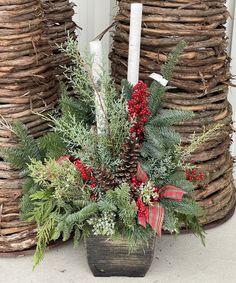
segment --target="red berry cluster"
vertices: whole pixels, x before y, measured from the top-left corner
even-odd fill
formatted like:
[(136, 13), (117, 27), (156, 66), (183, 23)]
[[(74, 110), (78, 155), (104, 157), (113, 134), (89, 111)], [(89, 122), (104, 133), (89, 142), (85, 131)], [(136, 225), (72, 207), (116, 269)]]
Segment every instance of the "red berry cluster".
[(197, 169), (193, 169), (191, 170), (187, 170), (186, 173), (186, 179), (191, 182), (196, 182), (203, 181), (205, 177), (205, 175), (203, 171), (198, 171)]
[(147, 89), (147, 85), (144, 82), (140, 81), (137, 85), (134, 86), (133, 91), (132, 98), (129, 100), (128, 105), (128, 119), (129, 121), (133, 121), (132, 127), (130, 130), (130, 134), (135, 137), (136, 137), (141, 141), (143, 140), (144, 134), (144, 125), (148, 120), (149, 116), (151, 115), (150, 111), (148, 107), (148, 100), (149, 94)]
[(144, 182), (139, 181), (136, 177), (132, 177), (131, 182), (134, 188), (136, 189), (141, 186), (141, 184)]
[(139, 216), (145, 216), (147, 219), (149, 216), (149, 210), (147, 206), (145, 205), (140, 197), (139, 196), (136, 202), (136, 208), (137, 206)]
[(93, 182), (90, 185), (91, 188), (95, 188), (96, 187), (95, 178), (93, 175), (93, 171), (92, 168), (90, 168), (82, 163), (80, 160), (81, 159), (77, 159), (73, 162), (77, 170), (80, 171), (81, 175), (84, 180), (88, 182)]

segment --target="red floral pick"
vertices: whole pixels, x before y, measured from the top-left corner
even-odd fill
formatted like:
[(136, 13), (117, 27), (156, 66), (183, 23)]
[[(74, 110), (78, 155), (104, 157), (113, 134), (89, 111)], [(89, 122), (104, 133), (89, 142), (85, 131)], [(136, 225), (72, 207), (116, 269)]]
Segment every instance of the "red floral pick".
[[(93, 176), (93, 172), (92, 168), (89, 167), (82, 163), (80, 159), (77, 159), (73, 162), (77, 170), (80, 171), (82, 178), (87, 181), (93, 181), (95, 180), (95, 177)], [(91, 183), (91, 185), (94, 189), (94, 181), (92, 185)]]
[(135, 138), (139, 138), (138, 139), (141, 143), (144, 137), (144, 126), (151, 114), (151, 113), (148, 107), (148, 98), (150, 94), (149, 94), (147, 85), (142, 81), (139, 82), (139, 83), (134, 86), (132, 96), (128, 103), (128, 119), (129, 121), (133, 121), (132, 126), (130, 130), (130, 134)]

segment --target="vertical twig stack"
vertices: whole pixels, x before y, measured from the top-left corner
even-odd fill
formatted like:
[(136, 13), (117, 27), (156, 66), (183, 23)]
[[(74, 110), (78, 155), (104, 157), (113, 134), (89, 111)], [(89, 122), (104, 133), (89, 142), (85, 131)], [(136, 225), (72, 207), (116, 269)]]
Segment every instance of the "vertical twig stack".
[(58, 50), (58, 45), (63, 45), (67, 40), (68, 36), (76, 38), (75, 32), (76, 26), (72, 19), (74, 13), (73, 4), (68, 0), (41, 0), (43, 9), (44, 11), (47, 28), (47, 33), (51, 47), (52, 47), (54, 55), (53, 60), (53, 65), (55, 73), (59, 80), (63, 79), (63, 72), (64, 70), (62, 66), (70, 65), (70, 58), (63, 53)]
[(143, 3), (143, 20), (141, 46), (140, 79), (149, 81), (149, 75), (154, 72), (159, 72), (169, 53), (180, 40), (184, 39), (188, 44), (176, 67), (166, 95), (165, 108), (172, 109), (176, 108), (194, 111), (196, 116), (193, 120), (174, 126), (182, 135), (184, 144), (188, 144), (193, 132), (197, 134), (217, 123), (221, 123), (225, 126), (196, 152), (192, 156), (191, 160), (200, 168), (209, 172), (205, 185), (201, 185), (196, 188), (195, 197), (206, 210), (206, 215), (200, 220), (204, 225), (227, 218), (235, 207), (235, 190), (232, 173), (233, 161), (229, 151), (231, 136), (232, 110), (227, 98), (230, 77), (229, 66), (229, 59), (226, 52), (227, 41), (224, 25), (228, 16), (225, 0), (168, 0), (164, 1), (158, 0), (119, 0), (120, 9), (116, 18), (117, 22), (114, 38), (113, 50), (110, 56), (112, 63), (112, 71), (115, 81), (119, 85), (122, 78), (126, 77), (127, 71), (130, 7), (133, 2)]
[[(54, 108), (57, 102), (58, 94), (58, 87), (52, 67), (53, 58), (52, 54), (52, 50), (49, 44), (44, 23), (43, 11), (39, 0), (0, 0), (0, 117), (0, 147), (5, 147), (14, 146), (15, 142), (12, 133), (3, 124), (19, 121), (23, 122), (34, 136), (38, 137), (44, 134), (49, 128), (48, 123), (32, 112), (37, 112), (46, 113)], [(22, 193), (22, 185), (24, 181), (14, 169), (0, 158), (0, 253), (13, 252), (27, 249), (35, 245), (36, 226), (33, 224), (21, 221), (19, 217), (19, 206)]]

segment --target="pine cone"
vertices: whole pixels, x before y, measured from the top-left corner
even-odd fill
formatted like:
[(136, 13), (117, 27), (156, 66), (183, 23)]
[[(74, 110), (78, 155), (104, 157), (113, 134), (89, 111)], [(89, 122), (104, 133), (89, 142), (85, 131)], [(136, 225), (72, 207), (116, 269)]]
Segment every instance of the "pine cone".
[(118, 166), (115, 174), (117, 179), (119, 183), (120, 184), (125, 182), (130, 183), (132, 177), (136, 174), (137, 170), (137, 166), (139, 155), (140, 149), (140, 145), (130, 137), (126, 143), (124, 145), (123, 150), (120, 156), (121, 162)]
[(105, 169), (100, 169), (102, 170), (97, 169), (94, 173), (95, 173), (95, 176), (96, 180), (101, 187), (102, 188), (106, 191), (107, 190), (115, 188), (119, 183), (118, 182), (115, 175), (111, 172)]
[(113, 189), (123, 183), (130, 183), (133, 176), (136, 175), (137, 171), (137, 167), (140, 150), (140, 145), (130, 137), (124, 145), (120, 157), (121, 162), (120, 163), (117, 167), (114, 173), (103, 168), (99, 169), (96, 169), (94, 173), (95, 175), (96, 180), (102, 189), (103, 188), (106, 192), (106, 190)]

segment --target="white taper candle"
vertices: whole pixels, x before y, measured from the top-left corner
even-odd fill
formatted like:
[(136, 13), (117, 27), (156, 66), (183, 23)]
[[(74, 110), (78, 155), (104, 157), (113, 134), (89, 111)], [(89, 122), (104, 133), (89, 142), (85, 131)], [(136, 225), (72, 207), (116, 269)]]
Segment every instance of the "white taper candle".
[(141, 40), (141, 36), (142, 18), (143, 4), (139, 3), (135, 3), (131, 4), (130, 26), (129, 43), (129, 50), (128, 69), (128, 73), (127, 80), (133, 85), (137, 84), (139, 80), (139, 74), (140, 54)]
[[(103, 70), (103, 59), (102, 48), (102, 44), (100, 40), (97, 40), (90, 42), (90, 52), (93, 57), (93, 61), (92, 70), (93, 79), (97, 87), (98, 91), (100, 91), (99, 83)], [(99, 93), (95, 92), (95, 105), (97, 130), (98, 134), (105, 133), (106, 131), (106, 112), (103, 94), (100, 92)]]

